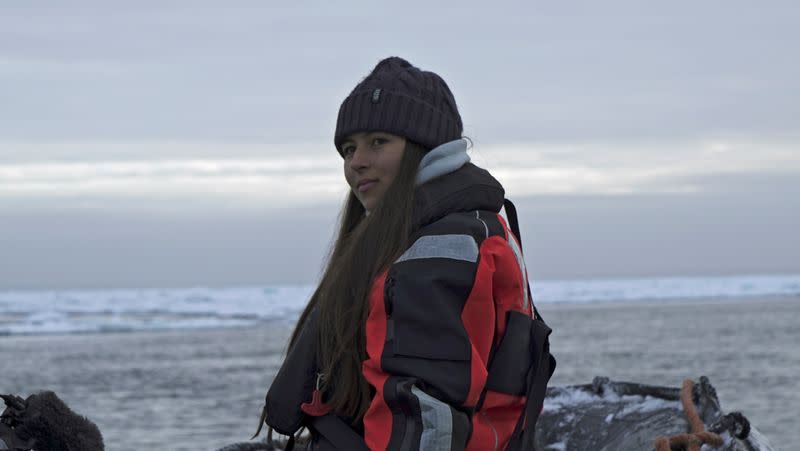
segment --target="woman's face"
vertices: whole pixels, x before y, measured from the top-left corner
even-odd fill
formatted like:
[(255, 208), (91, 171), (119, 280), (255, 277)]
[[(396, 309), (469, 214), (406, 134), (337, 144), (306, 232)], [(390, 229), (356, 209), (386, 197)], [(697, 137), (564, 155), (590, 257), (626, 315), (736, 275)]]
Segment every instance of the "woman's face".
[(348, 136), (341, 146), (341, 151), (344, 157), (344, 175), (353, 192), (368, 213), (375, 208), (398, 173), (405, 147), (406, 141), (404, 137), (384, 132), (359, 132)]

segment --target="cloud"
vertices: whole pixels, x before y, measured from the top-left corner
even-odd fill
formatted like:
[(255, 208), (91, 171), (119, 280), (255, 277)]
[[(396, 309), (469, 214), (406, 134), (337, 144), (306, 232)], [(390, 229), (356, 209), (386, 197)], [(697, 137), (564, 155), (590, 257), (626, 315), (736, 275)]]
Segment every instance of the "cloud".
[[(627, 2), (575, 6), (527, 5), (513, 13), (484, 3), (457, 9), (426, 5), (451, 17), (451, 23), (478, 23), (481, 33), (452, 33), (435, 13), (419, 17), (412, 11), (327, 5), (278, 7), (251, 1), (232, 8), (212, 2), (138, 3), (121, 7), (90, 0), (77, 5), (4, 6), (0, 19), (0, 85), (11, 86), (0, 110), (0, 202), (89, 202), (100, 205), (141, 200), (287, 204), (331, 201), (344, 191), (331, 139), (339, 102), (381, 57), (396, 53), (443, 75), (456, 95), (468, 135), (476, 140), (475, 160), (498, 176), (512, 195), (577, 194), (693, 193), (708, 187), (688, 180), (715, 174), (798, 170), (797, 85), (800, 60), (780, 57), (791, 52), (798, 9), (786, 0), (766, 9), (741, 2), (720, 7), (683, 2), (643, 7)], [(377, 20), (390, 11), (394, 21)]]
[(785, 142), (773, 140), (758, 141), (734, 138), (722, 140), (656, 142), (640, 141), (611, 143), (595, 142), (591, 143), (500, 146), (484, 150), (477, 149), (473, 160), (490, 170), (505, 186), (509, 195), (520, 196), (552, 194), (563, 195), (616, 195), (665, 193), (690, 194), (711, 188), (700, 182), (704, 179), (729, 174), (768, 173), (800, 173), (800, 160), (796, 145), (791, 141)]
[[(339, 202), (347, 190), (341, 173), (341, 159), (332, 151), (320, 150), (324, 145), (291, 148), (281, 156), (257, 157), (260, 146), (231, 144), (219, 146), (167, 143), (150, 145), (163, 148), (167, 155), (208, 155), (202, 158), (135, 159), (135, 146), (105, 143), (82, 146), (90, 150), (84, 160), (34, 160), (0, 165), (0, 202), (21, 204), (86, 202), (109, 207), (153, 201), (162, 205), (227, 203), (244, 207), (267, 206), (271, 208)], [(473, 162), (485, 167), (503, 183), (509, 196), (552, 195), (625, 195), (667, 193), (688, 195), (709, 189), (701, 180), (731, 174), (766, 173), (800, 173), (800, 159), (791, 143), (709, 139), (670, 145), (653, 143), (547, 145), (535, 144), (478, 148), (472, 150)], [(108, 154), (127, 156), (115, 160), (101, 159), (100, 147)]]
[[(281, 138), (284, 142), (330, 136), (339, 102), (382, 56), (399, 53), (421, 67), (442, 73), (458, 99), (468, 134), (488, 144), (509, 144), (521, 140), (625, 139), (630, 137), (695, 138), (706, 133), (743, 130), (764, 134), (791, 131), (798, 116), (797, 85), (800, 59), (788, 58), (798, 37), (798, 9), (789, 1), (771, 2), (770, 9), (738, 2), (720, 5), (681, 1), (658, 6), (619, 2), (563, 6), (535, 4), (516, 5), (514, 11), (476, 2), (462, 9), (422, 3), (430, 14), (420, 16), (413, 7), (402, 11), (384, 5), (276, 5), (262, 2), (246, 2), (231, 6), (209, 2), (144, 2), (122, 6), (91, 0), (77, 4), (4, 6), (0, 15), (0, 85), (14, 87), (4, 94), (0, 118), (0, 135), (24, 140), (177, 139)], [(481, 32), (455, 32), (458, 23), (472, 23)]]
[(150, 199), (178, 203), (187, 198), (210, 201), (267, 202), (272, 206), (278, 206), (326, 200), (343, 195), (344, 189), (340, 175), (318, 160), (303, 159), (263, 160), (220, 159), (216, 160), (178, 160), (156, 161), (33, 163), (0, 166), (0, 199), (23, 201), (93, 200), (106, 202), (110, 206), (122, 201), (134, 202)]

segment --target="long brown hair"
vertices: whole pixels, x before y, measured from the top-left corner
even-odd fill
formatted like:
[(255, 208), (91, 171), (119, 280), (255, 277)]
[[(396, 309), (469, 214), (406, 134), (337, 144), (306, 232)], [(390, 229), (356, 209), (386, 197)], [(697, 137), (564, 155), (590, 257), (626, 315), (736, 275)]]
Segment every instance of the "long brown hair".
[(368, 215), (351, 190), (340, 215), (340, 227), (320, 282), (300, 317), (289, 342), (291, 348), (310, 313), (317, 308), (319, 319), (319, 369), (325, 376), (322, 386), (326, 396), (326, 402), (336, 413), (353, 419), (354, 423), (360, 420), (368, 408), (371, 396), (369, 386), (361, 372), (361, 363), (367, 358), (365, 328), (368, 312), (368, 297), (374, 279), (406, 250), (412, 230), (412, 216), (416, 176), (420, 162), (426, 151), (422, 146), (407, 140), (397, 175), (376, 207)]

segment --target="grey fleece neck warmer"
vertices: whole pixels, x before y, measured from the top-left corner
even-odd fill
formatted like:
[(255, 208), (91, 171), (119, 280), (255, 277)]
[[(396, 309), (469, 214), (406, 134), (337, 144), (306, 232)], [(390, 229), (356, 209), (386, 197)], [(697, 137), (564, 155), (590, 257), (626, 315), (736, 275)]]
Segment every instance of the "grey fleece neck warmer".
[(421, 185), (439, 176), (455, 171), (470, 161), (470, 156), (466, 153), (467, 145), (466, 140), (461, 138), (444, 143), (429, 151), (421, 160), (416, 178), (416, 186)]

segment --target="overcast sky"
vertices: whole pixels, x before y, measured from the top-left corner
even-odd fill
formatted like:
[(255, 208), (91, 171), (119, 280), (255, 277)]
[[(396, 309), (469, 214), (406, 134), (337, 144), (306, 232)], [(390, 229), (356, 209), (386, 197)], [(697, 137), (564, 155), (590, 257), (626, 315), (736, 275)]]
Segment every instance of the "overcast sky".
[(797, 2), (675, 1), (653, 6), (635, 2), (517, 2), (494, 6), (487, 2), (296, 2), (296, 6), (275, 6), (275, 2), (150, 1), (106, 2), (97, 0), (49, 6), (24, 2), (0, 5), (0, 289), (126, 287), (309, 283), (317, 278), (346, 189), (332, 139), (339, 103), (381, 58), (395, 54), (442, 76), (454, 92), (472, 148), (473, 161), (493, 172), (519, 206), (529, 271), (533, 279), (779, 273), (800, 273), (800, 58), (800, 6)]

